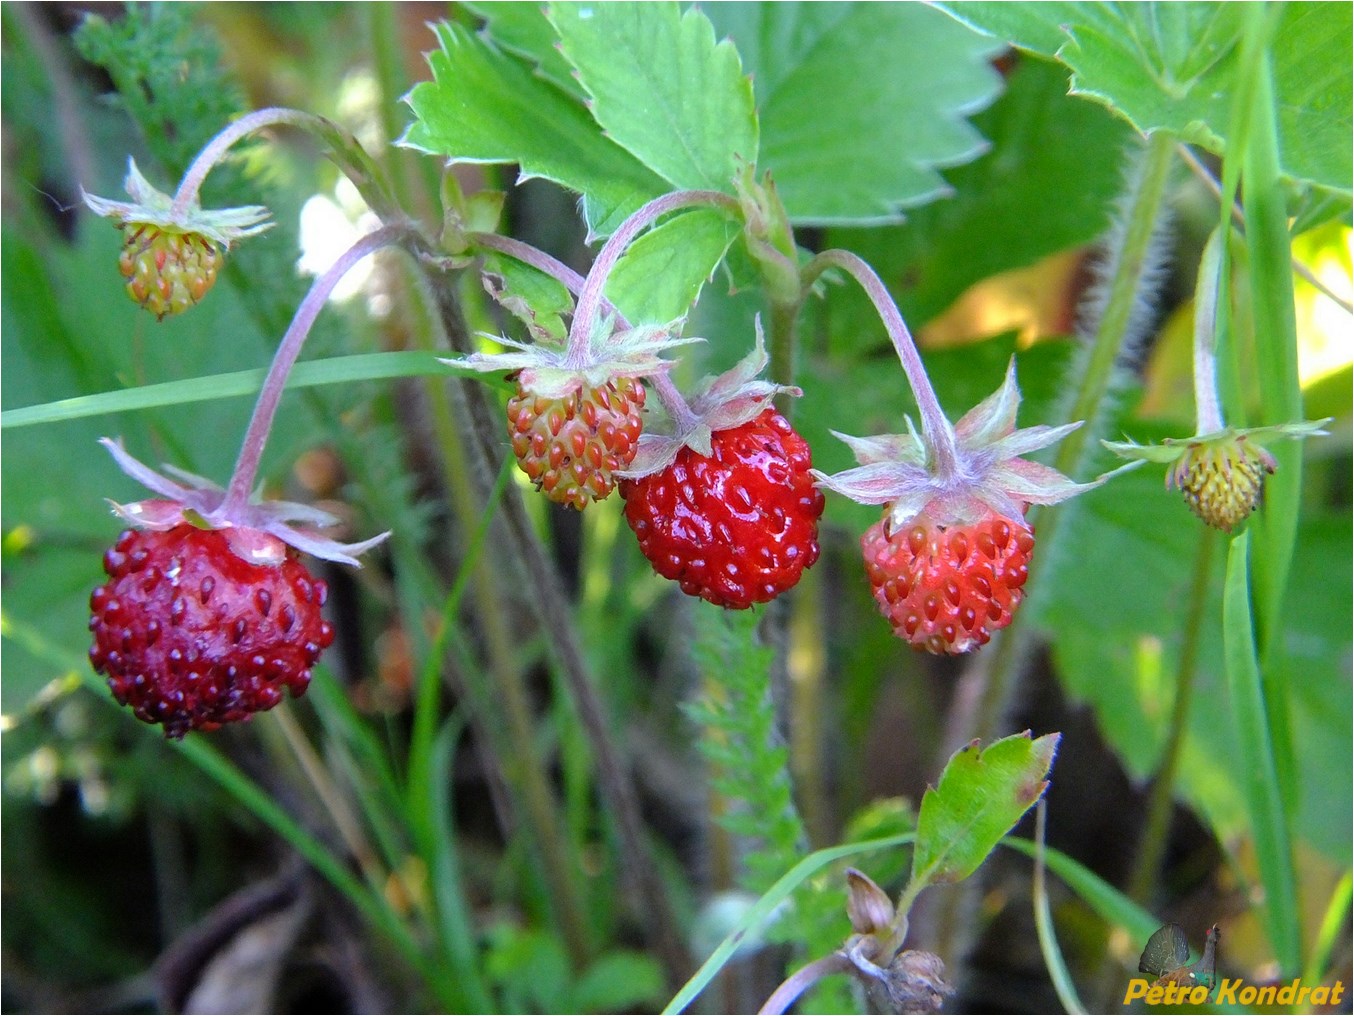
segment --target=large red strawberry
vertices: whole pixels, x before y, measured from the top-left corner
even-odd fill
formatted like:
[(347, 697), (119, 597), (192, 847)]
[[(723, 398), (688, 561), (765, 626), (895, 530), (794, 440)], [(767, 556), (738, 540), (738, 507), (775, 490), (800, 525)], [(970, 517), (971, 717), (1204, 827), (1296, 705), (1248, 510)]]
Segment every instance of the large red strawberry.
[(640, 548), (660, 575), (679, 582), (683, 591), (724, 607), (741, 608), (771, 600), (797, 583), (804, 571), (818, 560), (817, 524), (824, 507), (824, 496), (812, 485), (810, 448), (779, 412), (767, 408), (752, 420), (712, 434), (708, 456), (683, 445), (667, 467), (636, 480), (622, 480), (626, 519), (639, 540)]
[(210, 730), (277, 705), (286, 687), (294, 697), (304, 693), (321, 652), (334, 640), (333, 627), (320, 616), (328, 592), (325, 582), (313, 578), (291, 549), (267, 534), (250, 534), (256, 548), (272, 543), (274, 562), (256, 563), (238, 555), (226, 530), (203, 529), (185, 522), (167, 530), (126, 530), (103, 558), (109, 581), (93, 590), (90, 600), (93, 643), (89, 656), (96, 672), (106, 674), (115, 698), (146, 722), (163, 724), (167, 737), (180, 738), (189, 730)]
[(113, 441), (103, 441), (124, 471), (163, 497), (112, 507), (131, 526), (104, 555), (105, 581), (90, 596), (92, 643), (89, 655), (95, 671), (106, 675), (114, 697), (146, 722), (163, 724), (167, 737), (179, 738), (191, 730), (211, 730), (276, 706), (285, 688), (298, 697), (307, 689), (313, 666), (334, 637), (333, 627), (320, 616), (327, 594), (326, 583), (312, 577), (298, 557), (298, 550), (356, 566), (356, 556), (389, 535), (355, 544), (338, 543), (311, 527), (336, 523), (335, 517), (309, 506), (284, 502), (232, 503), (223, 489), (181, 471), (174, 480), (144, 466)]
[(688, 405), (666, 376), (655, 378), (655, 386), (669, 412), (669, 433), (645, 432), (634, 464), (621, 483), (627, 519), (646, 557), (660, 575), (679, 582), (683, 591), (725, 607), (740, 608), (771, 600), (793, 586), (818, 557), (817, 527), (824, 505), (823, 495), (812, 485), (810, 448), (770, 403), (775, 394), (799, 392), (758, 378), (768, 362), (759, 325), (755, 349), (729, 372), (702, 382)]
[(1021, 600), (1035, 540), (1023, 517), (1028, 505), (1057, 503), (1095, 485), (1075, 483), (1055, 470), (1021, 457), (1062, 438), (1080, 424), (1014, 429), (1019, 398), (1013, 361), (1001, 388), (952, 426), (936, 408), (920, 435), (909, 423), (909, 433), (865, 438), (842, 437), (852, 448), (860, 465), (832, 477), (816, 472), (820, 484), (864, 504), (885, 504), (884, 516), (867, 531), (861, 542), (867, 572), (878, 606), (897, 634), (915, 648), (939, 654), (965, 653), (988, 642), (992, 633), (1008, 625)]

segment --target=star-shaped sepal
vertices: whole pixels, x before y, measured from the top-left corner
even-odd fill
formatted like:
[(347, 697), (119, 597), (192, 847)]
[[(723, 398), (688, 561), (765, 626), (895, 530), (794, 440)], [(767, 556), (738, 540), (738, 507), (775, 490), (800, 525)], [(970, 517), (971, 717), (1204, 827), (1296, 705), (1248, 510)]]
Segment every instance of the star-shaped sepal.
[(1250, 515), (1260, 503), (1265, 477), (1275, 471), (1277, 462), (1264, 445), (1278, 441), (1326, 434), (1323, 426), (1331, 421), (1327, 419), (1250, 428), (1228, 428), (1184, 439), (1165, 439), (1159, 444), (1142, 445), (1132, 442), (1101, 442), (1111, 451), (1123, 458), (1138, 462), (1153, 462), (1167, 465), (1166, 486), (1181, 489), (1190, 510), (1207, 525), (1229, 533)]
[(134, 527), (159, 531), (171, 529), (186, 522), (201, 527), (225, 531), (232, 549), (240, 558), (257, 565), (280, 565), (285, 558), (288, 546), (316, 557), (360, 567), (359, 555), (386, 540), (390, 532), (356, 543), (343, 543), (327, 537), (320, 531), (340, 523), (336, 516), (308, 505), (282, 501), (252, 501), (242, 507), (228, 507), (226, 492), (212, 481), (166, 465), (174, 479), (157, 472), (130, 455), (119, 442), (106, 438), (100, 440), (126, 474), (160, 496), (127, 505), (109, 501), (115, 513)]
[(195, 198), (181, 211), (175, 211), (173, 197), (149, 185), (133, 161), (129, 161), (129, 171), (124, 186), (133, 200), (126, 202), (106, 199), (82, 192), (86, 205), (97, 214), (113, 219), (124, 231), (124, 244), (119, 259), (119, 270), (127, 281), (127, 292), (136, 303), (161, 318), (184, 311), (202, 300), (213, 286), (225, 253), (235, 241), (271, 228), (268, 210), (260, 205), (204, 211)]
[(796, 387), (781, 385), (760, 377), (770, 363), (759, 318), (755, 323), (755, 341), (753, 350), (725, 373), (704, 378), (693, 391), (689, 399), (689, 415), (682, 419), (670, 419), (656, 427), (646, 427), (632, 465), (620, 475), (628, 479), (638, 479), (663, 470), (673, 462), (681, 448), (688, 447), (701, 456), (712, 456), (712, 436), (717, 432), (741, 426), (759, 417), (779, 394), (802, 395), (802, 390)]
[[(1020, 398), (1013, 359), (1001, 388), (963, 416), (951, 429), (950, 437), (919, 434), (908, 418), (908, 433), (859, 438), (833, 432), (851, 447), (859, 465), (832, 476), (814, 470), (818, 484), (863, 504), (888, 505), (887, 528), (892, 533), (923, 514), (942, 524), (967, 525), (993, 514), (1018, 519), (1030, 504), (1055, 504), (1100, 485), (1104, 477), (1090, 483), (1076, 483), (1053, 468), (1022, 457), (1057, 442), (1082, 425), (1015, 427)], [(944, 443), (954, 450), (954, 461), (946, 464), (938, 448)]]

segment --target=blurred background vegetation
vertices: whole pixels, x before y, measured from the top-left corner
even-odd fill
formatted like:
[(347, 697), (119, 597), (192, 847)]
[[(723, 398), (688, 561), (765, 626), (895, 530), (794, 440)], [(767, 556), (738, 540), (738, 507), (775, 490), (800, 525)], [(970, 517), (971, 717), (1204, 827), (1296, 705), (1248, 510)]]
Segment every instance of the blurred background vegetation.
[[(87, 598), (118, 527), (103, 502), (139, 497), (95, 442), (119, 434), (139, 453), (224, 481), (252, 400), (234, 397), (3, 431), (3, 1007), (8, 1011), (403, 1011), (426, 1003), (418, 976), (259, 816), (85, 680)], [(81, 210), (80, 191), (117, 196), (129, 154), (159, 187), (172, 185), (200, 146), (241, 110), (285, 104), (345, 123), (385, 165), (406, 208), (434, 228), (439, 220), (437, 160), (388, 147), (411, 119), (399, 97), (428, 75), (429, 21), (479, 22), (471, 9), (428, 4), (7, 5), (3, 12), (3, 408), (264, 366), (308, 284), (296, 263), (324, 266), (357, 235), (363, 205), (339, 172), (294, 135), (251, 143), (205, 187), (207, 205), (266, 203), (279, 226), (235, 252), (209, 301), (160, 324), (126, 300), (116, 269), (118, 232)], [(1161, 871), (1137, 895), (1147, 909), (1186, 928), (1197, 949), (1209, 924), (1224, 925), (1221, 970), (1258, 980), (1271, 975), (1269, 945), (1244, 889), (1256, 878), (1221, 662), (1222, 548), (1146, 468), (1075, 502), (1031, 610), (1038, 632), (1009, 729), (1064, 732), (1049, 798), (1049, 842), (1125, 888), (1145, 823), (1146, 785), (1165, 744), (1182, 644), (1196, 645), (1197, 682)], [(370, 816), (384, 776), (403, 783), (416, 679), (493, 477), (477, 477), (475, 513), (458, 512), (448, 483), (444, 378), (408, 378), (311, 389), (289, 396), (264, 462), (271, 492), (344, 504), (354, 536), (395, 529), (397, 544), (358, 573), (327, 569), (340, 636), (310, 696), (210, 741), (323, 845), (343, 855), (374, 841), (377, 859), (356, 858), (387, 909), (415, 926), (447, 883), (399, 822), (351, 835), (334, 809)], [(625, 848), (596, 786), (595, 755), (495, 522), (483, 553), (504, 580), (468, 594), (450, 685), (440, 805), (447, 807), (463, 927), (438, 931), (473, 973), (461, 1002), (502, 1011), (654, 1011), (675, 987), (650, 946), (652, 917), (618, 876)], [(1065, 67), (1009, 51), (998, 60), (1002, 94), (971, 119), (991, 151), (943, 175), (953, 192), (888, 226), (801, 230), (801, 244), (856, 250), (884, 276), (917, 334), (944, 406), (956, 414), (995, 388), (1015, 352), (1025, 397), (1022, 426), (1051, 419), (1071, 354), (1079, 311), (1121, 182), (1131, 128), (1102, 106), (1068, 96)], [(715, 789), (689, 702), (717, 693), (721, 661), (694, 658), (685, 644), (716, 612), (657, 579), (626, 535), (615, 498), (579, 516), (529, 496), (525, 503), (568, 589), (581, 643), (627, 764), (674, 919), (697, 963), (767, 879), (754, 870), (759, 838), (718, 821), (728, 802)], [(820, 562), (792, 595), (759, 613), (779, 638), (773, 669), (797, 806), (810, 847), (899, 831), (954, 746), (947, 727), (963, 662), (908, 653), (877, 614), (862, 576), (857, 541), (874, 512), (830, 497)], [(1348, 309), (1298, 280), (1299, 361), (1306, 418), (1336, 417), (1329, 436), (1306, 444), (1299, 532), (1280, 643), (1296, 761), (1296, 844), (1303, 928), (1310, 944), (1351, 861), (1350, 324)], [(886, 337), (863, 296), (838, 285), (805, 316), (796, 422), (825, 472), (851, 464), (829, 432), (896, 432), (910, 403)], [(1191, 299), (1200, 250), (1217, 217), (1215, 198), (1183, 164), (1171, 179), (1169, 248), (1146, 331), (1104, 430), (1144, 441), (1191, 433)], [(963, 905), (923, 907), (916, 928), (959, 976), (961, 1010), (1042, 1011), (1055, 1004), (1031, 926), (1028, 860), (999, 853)], [(529, 700), (535, 758), (555, 794), (569, 870), (593, 937), (580, 954), (561, 928), (506, 753), (482, 633), (490, 615), (505, 619)], [(423, 347), (427, 309), (411, 272), (381, 262), (322, 316), (305, 358)], [(508, 189), (504, 229), (586, 270), (589, 255), (574, 196), (540, 180), (516, 186), (510, 167), (458, 169), (462, 187)], [(1112, 935), (1077, 897), (1055, 887), (1053, 903), (1064, 948), (1090, 999), (1113, 998), (1143, 943)], [(705, 289), (690, 330), (710, 338), (678, 375), (684, 385), (744, 354), (761, 298), (718, 279)], [(778, 981), (789, 953), (779, 944), (740, 958), (701, 1003), (706, 1011), (751, 1011)], [(1296, 238), (1293, 255), (1346, 301), (1351, 291), (1349, 207)], [(839, 881), (821, 889), (821, 948), (847, 933)], [(461, 295), (472, 328), (506, 328), (470, 276)], [(1347, 909), (1329, 969), (1350, 982)], [(1190, 585), (1202, 569), (1204, 618), (1189, 632)], [(903, 861), (877, 859), (870, 873), (894, 887)]]

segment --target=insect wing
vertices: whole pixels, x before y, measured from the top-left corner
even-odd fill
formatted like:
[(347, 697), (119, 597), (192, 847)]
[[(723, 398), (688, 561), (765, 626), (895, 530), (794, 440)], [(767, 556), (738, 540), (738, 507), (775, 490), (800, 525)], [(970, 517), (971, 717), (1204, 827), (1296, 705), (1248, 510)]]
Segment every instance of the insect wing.
[(1140, 958), (1139, 971), (1158, 977), (1171, 973), (1185, 966), (1189, 957), (1189, 948), (1186, 936), (1182, 928), (1175, 924), (1167, 924), (1158, 929), (1149, 939)]

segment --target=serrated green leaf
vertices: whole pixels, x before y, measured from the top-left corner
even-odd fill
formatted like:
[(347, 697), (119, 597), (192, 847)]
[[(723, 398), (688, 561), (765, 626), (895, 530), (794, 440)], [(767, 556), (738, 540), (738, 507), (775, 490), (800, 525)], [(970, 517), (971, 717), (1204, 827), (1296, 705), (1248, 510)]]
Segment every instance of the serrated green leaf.
[(1028, 732), (996, 741), (984, 750), (975, 743), (960, 749), (950, 760), (935, 786), (927, 789), (922, 801), (909, 891), (916, 891), (929, 884), (958, 882), (972, 873), (1043, 793), (1061, 734), (1048, 734), (1032, 740)]
[[(1226, 152), (1230, 105), (1238, 70), (1238, 46), (1245, 5), (1207, 2), (1119, 4), (1077, 3), (1008, 4), (975, 0), (939, 5), (963, 22), (1064, 62), (1075, 71), (1071, 90), (1110, 105), (1142, 131), (1164, 129), (1223, 156)], [(1301, 3), (1284, 4), (1272, 48), (1284, 174), (1292, 179), (1349, 194), (1354, 167), (1354, 133), (1351, 129), (1351, 4)]]
[(828, 4), (742, 3), (709, 5), (708, 12), (719, 31), (731, 36), (743, 52), (756, 89), (762, 136), (760, 168), (771, 171), (790, 218), (799, 223), (874, 223), (901, 220), (900, 209), (920, 205), (951, 191), (936, 169), (964, 164), (987, 149), (982, 137), (964, 119), (999, 95), (1002, 81), (987, 61), (1000, 47), (920, 4), (838, 3)]
[(758, 129), (751, 84), (743, 73), (737, 50), (727, 41), (717, 43), (710, 22), (699, 9), (682, 13), (675, 2), (597, 4), (562, 3), (549, 6), (548, 15), (560, 37), (563, 53), (577, 70), (580, 81), (592, 99), (592, 113), (610, 137), (676, 188), (721, 190), (730, 193), (740, 163), (757, 163)]
[(558, 49), (558, 36), (546, 16), (544, 4), (531, 0), (495, 0), (495, 2), (464, 2), (464, 6), (486, 22), (485, 29), (502, 48), (527, 59), (535, 65), (536, 73), (580, 101), (585, 100), (585, 94), (573, 72), (573, 67)]
[[(1123, 154), (1132, 128), (1103, 107), (1067, 96), (1067, 70), (1055, 62), (1029, 57), (1019, 61), (1007, 81), (1007, 90), (990, 108), (974, 116), (972, 125), (991, 141), (991, 151), (946, 175), (955, 189), (954, 197), (910, 212), (905, 224), (885, 229), (840, 229), (831, 231), (827, 244), (855, 251), (892, 284), (903, 315), (915, 327), (936, 317), (974, 283), (1007, 270), (1028, 266), (1049, 255), (1095, 241), (1108, 226), (1112, 201), (1122, 187)], [(834, 290), (833, 329), (860, 335), (881, 335), (876, 310), (854, 286)], [(841, 321), (837, 314), (850, 315), (851, 321)]]
[(701, 288), (714, 271), (740, 231), (726, 216), (712, 210), (700, 209), (679, 215), (650, 231), (631, 244), (607, 281), (606, 294), (632, 324), (668, 322), (687, 314), (699, 295)]
[(599, 234), (609, 233), (632, 211), (667, 188), (659, 178), (618, 145), (608, 139), (583, 106), (552, 85), (535, 76), (527, 66), (459, 26), (443, 23), (435, 29), (441, 48), (428, 55), (434, 80), (417, 85), (406, 98), (417, 117), (399, 144), (444, 157), (454, 163), (517, 163), (525, 177), (543, 177), (585, 195), (590, 229)]

